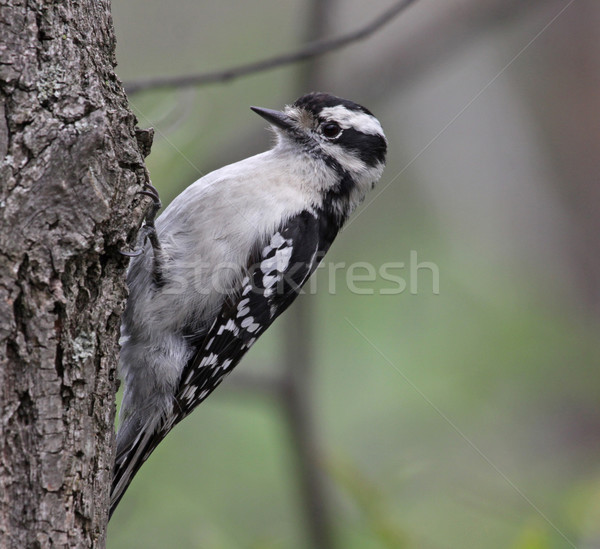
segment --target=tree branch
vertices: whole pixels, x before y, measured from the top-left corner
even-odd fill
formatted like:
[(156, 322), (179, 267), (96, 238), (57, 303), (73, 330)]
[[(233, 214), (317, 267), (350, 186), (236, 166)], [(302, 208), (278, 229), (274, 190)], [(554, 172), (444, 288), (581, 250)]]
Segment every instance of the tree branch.
[(171, 77), (159, 77), (125, 83), (125, 89), (128, 94), (132, 94), (147, 90), (165, 88), (178, 88), (226, 82), (244, 76), (273, 69), (323, 55), (368, 37), (390, 22), (403, 11), (416, 1), (414, 0), (400, 0), (374, 20), (362, 28), (337, 38), (319, 40), (309, 43), (298, 51), (269, 58), (224, 70), (197, 74)]

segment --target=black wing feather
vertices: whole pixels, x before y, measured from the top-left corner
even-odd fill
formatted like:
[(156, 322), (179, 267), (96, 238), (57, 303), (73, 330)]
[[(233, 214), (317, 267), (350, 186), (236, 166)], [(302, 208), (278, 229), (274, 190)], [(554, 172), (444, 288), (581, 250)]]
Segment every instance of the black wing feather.
[(313, 212), (305, 211), (290, 220), (272, 235), (263, 248), (251, 254), (246, 275), (237, 294), (223, 305), (222, 310), (183, 372), (177, 397), (178, 408), (182, 413), (182, 419), (217, 387), (227, 374), (233, 369), (256, 340), (293, 301), (299, 293), (301, 288), (316, 268), (336, 235), (322, 223), (322, 217)]

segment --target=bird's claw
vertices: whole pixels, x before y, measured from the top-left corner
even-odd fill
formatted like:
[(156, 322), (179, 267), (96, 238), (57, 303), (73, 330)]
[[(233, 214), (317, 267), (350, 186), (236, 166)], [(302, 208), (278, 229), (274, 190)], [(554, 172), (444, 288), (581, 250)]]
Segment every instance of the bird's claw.
[(145, 183), (144, 188), (145, 186), (146, 190), (138, 191), (137, 195), (138, 194), (142, 194), (151, 197), (153, 200), (153, 207), (154, 215), (162, 206), (159, 194), (157, 189), (150, 183)]
[(139, 191), (135, 194), (141, 194), (152, 198), (153, 202), (152, 207), (145, 217), (145, 223), (142, 229), (141, 247), (129, 252), (130, 251), (119, 250), (120, 255), (131, 258), (140, 256), (144, 251), (146, 242), (149, 238), (155, 250), (159, 246), (154, 223), (156, 215), (162, 206), (158, 191), (151, 183), (145, 183), (145, 190)]
[(132, 258), (140, 256), (143, 252), (143, 248), (139, 248), (135, 250), (130, 252), (122, 250), (119, 250), (118, 253), (123, 256), (127, 257)]
[(148, 239), (154, 240), (153, 238), (156, 234), (155, 228), (153, 223), (150, 225), (147, 224), (142, 227), (141, 232), (141, 236), (139, 239), (141, 243), (140, 247), (132, 251), (119, 250), (120, 254), (126, 257), (131, 257), (129, 258), (137, 257), (143, 254), (145, 250), (145, 245)]

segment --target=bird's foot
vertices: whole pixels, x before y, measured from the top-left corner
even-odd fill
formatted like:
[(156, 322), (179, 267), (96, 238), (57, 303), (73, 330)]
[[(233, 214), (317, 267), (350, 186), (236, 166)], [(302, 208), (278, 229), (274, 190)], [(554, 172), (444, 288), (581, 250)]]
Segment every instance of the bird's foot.
[(121, 255), (132, 258), (140, 256), (144, 251), (146, 242), (149, 240), (156, 254), (157, 249), (161, 249), (156, 232), (155, 221), (156, 216), (162, 205), (160, 199), (157, 189), (149, 183), (145, 183), (145, 190), (139, 191), (135, 194), (140, 194), (151, 197), (153, 201), (152, 205), (145, 217), (144, 225), (141, 229), (141, 234), (138, 240), (141, 243), (138, 249), (131, 251), (118, 250)]

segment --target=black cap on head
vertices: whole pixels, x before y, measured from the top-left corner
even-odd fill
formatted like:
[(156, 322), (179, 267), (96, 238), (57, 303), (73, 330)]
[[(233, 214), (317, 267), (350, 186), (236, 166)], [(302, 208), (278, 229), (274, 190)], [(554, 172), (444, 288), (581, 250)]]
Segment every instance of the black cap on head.
[(295, 101), (292, 106), (304, 109), (311, 112), (316, 115), (324, 108), (337, 106), (339, 105), (343, 106), (349, 110), (363, 112), (372, 116), (372, 113), (364, 107), (352, 101), (344, 99), (328, 93), (320, 92), (311, 92), (311, 93), (304, 95)]

